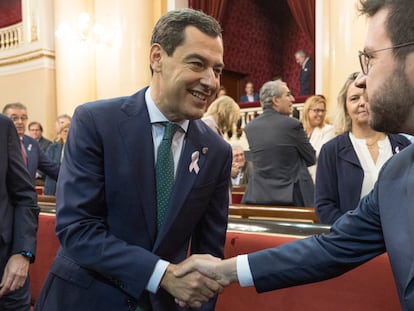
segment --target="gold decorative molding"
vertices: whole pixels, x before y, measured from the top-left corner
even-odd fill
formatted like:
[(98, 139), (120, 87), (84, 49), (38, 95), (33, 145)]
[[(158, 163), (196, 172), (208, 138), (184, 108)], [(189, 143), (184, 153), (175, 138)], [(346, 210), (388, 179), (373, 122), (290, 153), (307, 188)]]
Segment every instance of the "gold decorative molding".
[(23, 63), (42, 58), (46, 58), (54, 60), (55, 59), (55, 55), (54, 51), (46, 49), (37, 49), (39, 50), (28, 51), (20, 54), (7, 57), (4, 58), (0, 58), (0, 67), (2, 67), (14, 65)]

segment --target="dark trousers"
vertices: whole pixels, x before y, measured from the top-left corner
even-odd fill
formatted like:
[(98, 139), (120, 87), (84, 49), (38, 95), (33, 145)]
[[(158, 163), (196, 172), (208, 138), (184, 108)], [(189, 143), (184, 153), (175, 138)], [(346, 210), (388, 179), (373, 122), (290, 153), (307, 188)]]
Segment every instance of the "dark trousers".
[(0, 311), (30, 311), (30, 296), (29, 277), (28, 277), (23, 287), (0, 298)]

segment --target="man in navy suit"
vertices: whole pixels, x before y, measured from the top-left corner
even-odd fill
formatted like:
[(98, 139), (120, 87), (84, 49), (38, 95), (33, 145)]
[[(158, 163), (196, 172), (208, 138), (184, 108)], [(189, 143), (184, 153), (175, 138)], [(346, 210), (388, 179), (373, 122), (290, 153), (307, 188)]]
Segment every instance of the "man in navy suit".
[[(226, 233), (228, 212), (228, 193), (232, 158), (230, 146), (200, 120), (207, 105), (215, 99), (223, 66), (223, 47), (220, 26), (214, 19), (199, 11), (183, 9), (168, 12), (158, 22), (153, 31), (149, 53), (152, 78), (150, 85), (131, 96), (88, 103), (77, 108), (72, 119), (57, 187), (57, 234), (61, 245), (36, 304), (35, 310), (153, 310), (161, 311), (181, 310), (173, 298), (184, 299), (190, 306), (197, 307), (206, 302), (201, 310), (214, 310), (216, 292), (223, 289), (218, 283), (203, 276), (197, 272), (181, 278), (175, 277), (173, 272), (188, 253), (207, 253), (222, 258)], [(175, 180), (169, 201), (165, 222), (158, 228), (156, 179), (157, 151), (164, 134), (164, 122), (171, 122), (180, 127), (173, 137), (172, 150), (174, 158)]]
[(259, 94), (254, 92), (254, 86), (252, 82), (247, 82), (245, 86), (245, 95), (242, 95), (240, 98), (239, 102), (253, 102), (258, 101), (260, 100), (259, 95)]
[(36, 248), (36, 239), (38, 207), (35, 190), (23, 161), (18, 135), (12, 121), (0, 114), (0, 221), (0, 311), (30, 311), (30, 295), (28, 274), (30, 262), (33, 262)]
[(312, 86), (311, 87), (312, 79), (312, 62), (310, 58), (306, 53), (304, 50), (298, 50), (295, 54), (295, 59), (297, 63), (301, 66), (301, 68), (299, 80), (299, 95), (302, 96), (309, 95), (313, 92), (311, 92)]
[[(334, 223), (330, 233), (311, 237), (278, 247), (240, 256), (217, 263), (208, 261), (209, 257), (191, 258), (177, 276), (197, 268), (219, 279), (224, 284), (237, 281), (244, 286), (254, 285), (258, 293), (285, 287), (314, 282), (334, 277), (344, 273), (387, 251), (388, 253), (402, 309), (406, 311), (414, 310), (414, 180), (414, 145), (410, 145), (390, 159), (383, 167), (374, 189), (360, 201), (356, 209), (345, 214)], [(355, 81), (356, 85), (366, 89), (369, 100), (370, 124), (377, 131), (414, 134), (414, 29), (412, 19), (414, 12), (413, 0), (362, 0), (360, 11), (370, 17), (364, 51), (359, 52), (362, 72)]]
[(13, 121), (21, 141), (24, 147), (23, 154), (30, 175), (32, 179), (33, 184), (35, 184), (36, 172), (38, 170), (47, 175), (55, 180), (57, 180), (59, 172), (59, 165), (51, 161), (40, 148), (38, 142), (30, 136), (25, 135), (25, 131), (28, 118), (26, 107), (20, 103), (12, 103), (4, 106), (3, 113)]

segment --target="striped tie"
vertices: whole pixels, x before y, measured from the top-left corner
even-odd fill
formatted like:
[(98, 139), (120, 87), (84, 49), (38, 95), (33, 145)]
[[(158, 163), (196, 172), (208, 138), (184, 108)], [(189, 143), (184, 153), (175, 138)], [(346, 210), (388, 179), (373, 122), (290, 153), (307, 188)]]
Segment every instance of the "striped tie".
[(23, 160), (26, 166), (28, 165), (28, 163), (27, 154), (22, 140), (20, 140), (21, 153), (23, 158)]

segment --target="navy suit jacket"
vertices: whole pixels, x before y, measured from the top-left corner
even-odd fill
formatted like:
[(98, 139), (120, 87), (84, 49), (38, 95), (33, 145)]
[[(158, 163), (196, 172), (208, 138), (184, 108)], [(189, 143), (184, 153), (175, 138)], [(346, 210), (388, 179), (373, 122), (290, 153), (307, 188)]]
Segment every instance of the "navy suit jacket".
[(414, 310), (414, 237), (413, 225), (414, 213), (414, 144), (397, 153), (383, 167), (373, 191), (363, 198), (356, 209), (348, 212), (338, 219), (333, 225), (330, 233), (311, 237), (283, 245), (279, 247), (252, 253), (248, 257), (256, 289), (261, 292), (328, 279), (344, 273), (387, 251), (391, 264), (402, 309), (406, 311)]
[[(154, 150), (151, 125), (145, 99), (145, 88), (132, 96), (89, 103), (77, 108), (72, 120), (58, 182), (57, 197), (57, 234), (61, 244), (36, 308), (43, 310), (134, 310), (138, 301), (143, 306), (151, 304), (153, 311), (181, 310), (168, 293), (161, 289), (154, 295), (147, 292), (145, 288), (157, 262), (161, 258), (176, 264), (185, 259), (188, 251), (192, 253), (208, 253), (222, 258), (228, 218), (228, 194), (232, 156), (231, 147), (200, 120), (190, 121), (176, 174), (176, 179), (165, 224), (157, 235)], [(192, 153), (199, 151), (199, 172), (190, 171)], [(203, 310), (214, 310), (213, 300)]]
[[(63, 147), (63, 144), (56, 142), (57, 143), (52, 143), (48, 148), (45, 153), (48, 159), (54, 163), (55, 163), (60, 167), (61, 160)], [(55, 195), (56, 193), (56, 180), (48, 176), (46, 176), (43, 193), (46, 195)]]
[[(315, 187), (315, 209), (321, 222), (325, 224), (332, 224), (342, 215), (346, 212), (355, 208), (360, 200), (362, 186), (364, 173), (349, 136), (349, 131), (332, 139), (323, 146), (319, 155)], [(389, 134), (388, 137), (390, 141), (393, 154), (410, 145), (410, 141), (401, 135), (395, 134)]]
[(59, 165), (51, 161), (40, 148), (38, 142), (29, 136), (25, 135), (23, 137), (23, 144), (25, 148), (27, 157), (27, 167), (30, 175), (34, 184), (35, 184), (36, 172), (38, 170), (56, 180), (57, 180), (59, 172)]
[(312, 73), (312, 62), (310, 57), (303, 68), (301, 68), (299, 80), (300, 87), (299, 94), (300, 95), (302, 96), (311, 94)]
[(35, 255), (36, 247), (36, 236), (38, 221), (37, 217), (39, 210), (37, 204), (37, 196), (21, 154), (20, 142), (14, 125), (10, 119), (0, 114), (0, 210), (0, 278), (2, 277), (5, 264), (11, 255), (25, 251), (30, 251)]
[[(248, 96), (246, 95), (242, 95), (240, 98), (239, 102), (249, 102)], [(254, 101), (260, 101), (260, 98), (258, 93), (254, 93), (253, 95)]]

